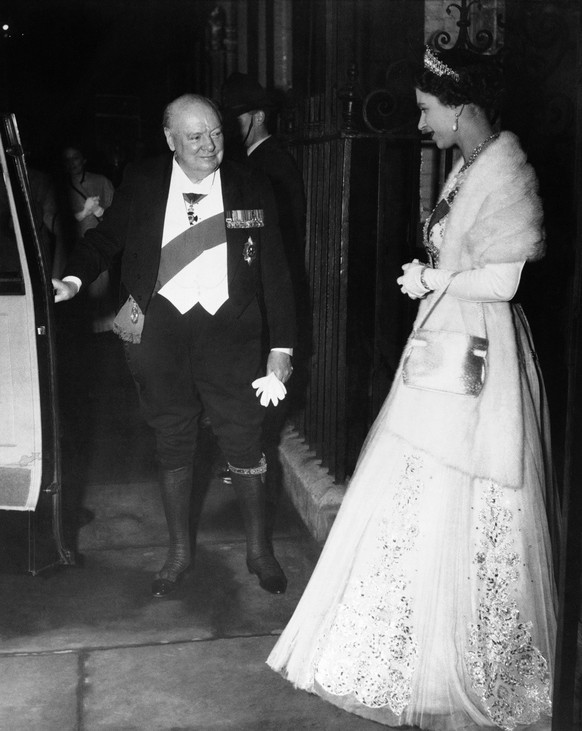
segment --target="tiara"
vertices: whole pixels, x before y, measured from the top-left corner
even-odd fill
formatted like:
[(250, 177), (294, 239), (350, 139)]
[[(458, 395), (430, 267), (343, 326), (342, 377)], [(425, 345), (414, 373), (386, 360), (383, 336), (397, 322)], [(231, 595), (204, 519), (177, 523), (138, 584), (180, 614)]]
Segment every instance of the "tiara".
[(440, 60), (433, 51), (429, 45), (425, 46), (424, 63), (424, 67), (437, 76), (444, 76), (442, 75), (450, 76), (454, 81), (459, 82), (460, 78), (459, 74), (451, 69), (451, 68)]

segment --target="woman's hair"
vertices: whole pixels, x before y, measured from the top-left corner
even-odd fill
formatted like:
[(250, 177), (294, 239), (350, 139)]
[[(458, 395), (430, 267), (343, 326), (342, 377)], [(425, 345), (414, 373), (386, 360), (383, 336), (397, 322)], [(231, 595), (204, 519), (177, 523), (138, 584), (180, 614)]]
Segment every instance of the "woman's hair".
[(423, 67), (415, 74), (415, 86), (421, 91), (437, 97), (441, 103), (450, 106), (458, 106), (464, 104), (474, 104), (484, 110), (490, 118), (496, 117), (501, 105), (503, 90), (503, 74), (499, 61), (495, 57), (478, 54), (462, 49), (455, 49), (438, 51), (426, 46)]

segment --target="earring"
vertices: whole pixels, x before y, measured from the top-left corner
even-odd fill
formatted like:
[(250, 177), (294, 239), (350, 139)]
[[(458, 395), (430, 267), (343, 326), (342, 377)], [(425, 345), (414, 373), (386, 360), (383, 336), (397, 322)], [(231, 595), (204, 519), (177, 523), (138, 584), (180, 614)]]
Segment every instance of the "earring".
[(454, 132), (458, 131), (458, 122), (459, 118), (463, 111), (465, 105), (463, 104), (460, 111), (456, 112), (455, 115), (455, 120), (452, 129)]

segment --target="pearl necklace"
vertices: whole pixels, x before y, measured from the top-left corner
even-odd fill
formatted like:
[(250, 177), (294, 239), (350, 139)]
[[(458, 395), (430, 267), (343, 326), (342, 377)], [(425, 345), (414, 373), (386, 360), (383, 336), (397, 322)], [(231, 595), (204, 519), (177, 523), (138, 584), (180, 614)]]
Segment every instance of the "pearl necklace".
[(486, 146), (499, 137), (499, 133), (498, 132), (491, 135), (475, 147), (468, 159), (464, 164), (459, 171), (458, 175), (459, 175), (466, 171), (475, 161), (479, 155), (483, 150)]

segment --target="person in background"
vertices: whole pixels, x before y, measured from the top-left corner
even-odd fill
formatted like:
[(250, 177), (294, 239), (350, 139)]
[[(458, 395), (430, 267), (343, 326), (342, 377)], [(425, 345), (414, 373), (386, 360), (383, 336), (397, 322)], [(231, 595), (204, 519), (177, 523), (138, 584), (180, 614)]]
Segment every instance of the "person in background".
[(529, 328), (521, 307), (513, 302), (524, 265), (545, 255), (543, 216), (536, 177), (515, 135), (494, 125), (502, 91), (502, 76), (496, 60), (460, 50), (436, 51), (427, 46), (415, 85), (421, 132), (431, 136), (438, 149), (459, 148), (460, 155), (423, 230), (428, 262), (408, 261), (397, 281), (403, 294), (420, 302), (415, 328), (407, 344), (390, 393), (364, 445), (342, 505), (306, 591), (267, 662), (299, 688), (305, 689), (344, 709), (386, 725), (445, 731), (484, 729), (549, 728), (556, 627), (556, 593), (546, 506), (553, 488), (547, 403)]
[[(88, 171), (86, 157), (78, 145), (65, 146), (62, 152), (62, 159), (65, 171), (66, 198), (74, 220), (72, 228), (75, 240), (80, 240), (88, 230), (97, 226), (102, 219), (105, 210), (111, 205), (114, 194), (114, 184), (104, 175)], [(104, 271), (87, 287), (88, 316), (94, 333), (111, 331), (115, 314), (116, 297), (111, 285), (111, 275), (109, 271)], [(57, 251), (56, 261), (64, 264), (62, 255)], [(59, 277), (62, 270), (54, 275)]]
[(285, 402), (276, 408), (269, 405), (263, 427), (263, 445), (271, 468), (268, 475), (269, 521), (272, 527), (282, 485), (281, 469), (278, 452), (282, 431), (287, 416), (301, 408), (306, 387), (308, 359), (310, 350), (311, 312), (305, 257), (306, 200), (302, 175), (293, 157), (271, 132), (278, 105), (257, 80), (246, 74), (235, 72), (229, 76), (223, 84), (221, 98), (223, 111), (232, 133), (231, 143), (243, 148), (248, 164), (266, 175), (271, 183), (276, 200), (279, 222), (287, 263), (290, 269), (297, 311), (298, 329), (298, 342), (294, 352), (294, 376)]
[(305, 296), (306, 281), (305, 264), (305, 229), (306, 205), (303, 178), (293, 156), (283, 148), (275, 136), (270, 132), (271, 120), (277, 108), (277, 104), (258, 82), (246, 74), (235, 72), (226, 79), (222, 89), (222, 110), (228, 119), (236, 118), (240, 142), (244, 148), (249, 163), (268, 177), (274, 192), (279, 218), (279, 224), (296, 296), (298, 301)]
[[(170, 153), (126, 168), (124, 179), (101, 224), (86, 234), (69, 257), (63, 280), (53, 280), (57, 302), (70, 299), (108, 267), (115, 256), (121, 255), (121, 284), (128, 298), (115, 319), (114, 330), (124, 341), (127, 360), (138, 390), (142, 412), (155, 434), (161, 493), (169, 534), (169, 549), (165, 563), (151, 585), (153, 596), (162, 598), (174, 591), (191, 563), (189, 510), (193, 479), (193, 463), (202, 409), (208, 415), (222, 452), (226, 457), (246, 530), (248, 571), (256, 575), (263, 590), (276, 594), (285, 592), (287, 581), (266, 534), (264, 477), (268, 467), (261, 448), (261, 427), (265, 409), (260, 402), (279, 401), (292, 372), (291, 359), (296, 330), (291, 282), (282, 247), (274, 199), (267, 179), (257, 172), (223, 160), (224, 145), (220, 112), (209, 98), (187, 93), (171, 102), (164, 111), (163, 128)], [(260, 309), (266, 313), (270, 350), (264, 359), (265, 323)]]

